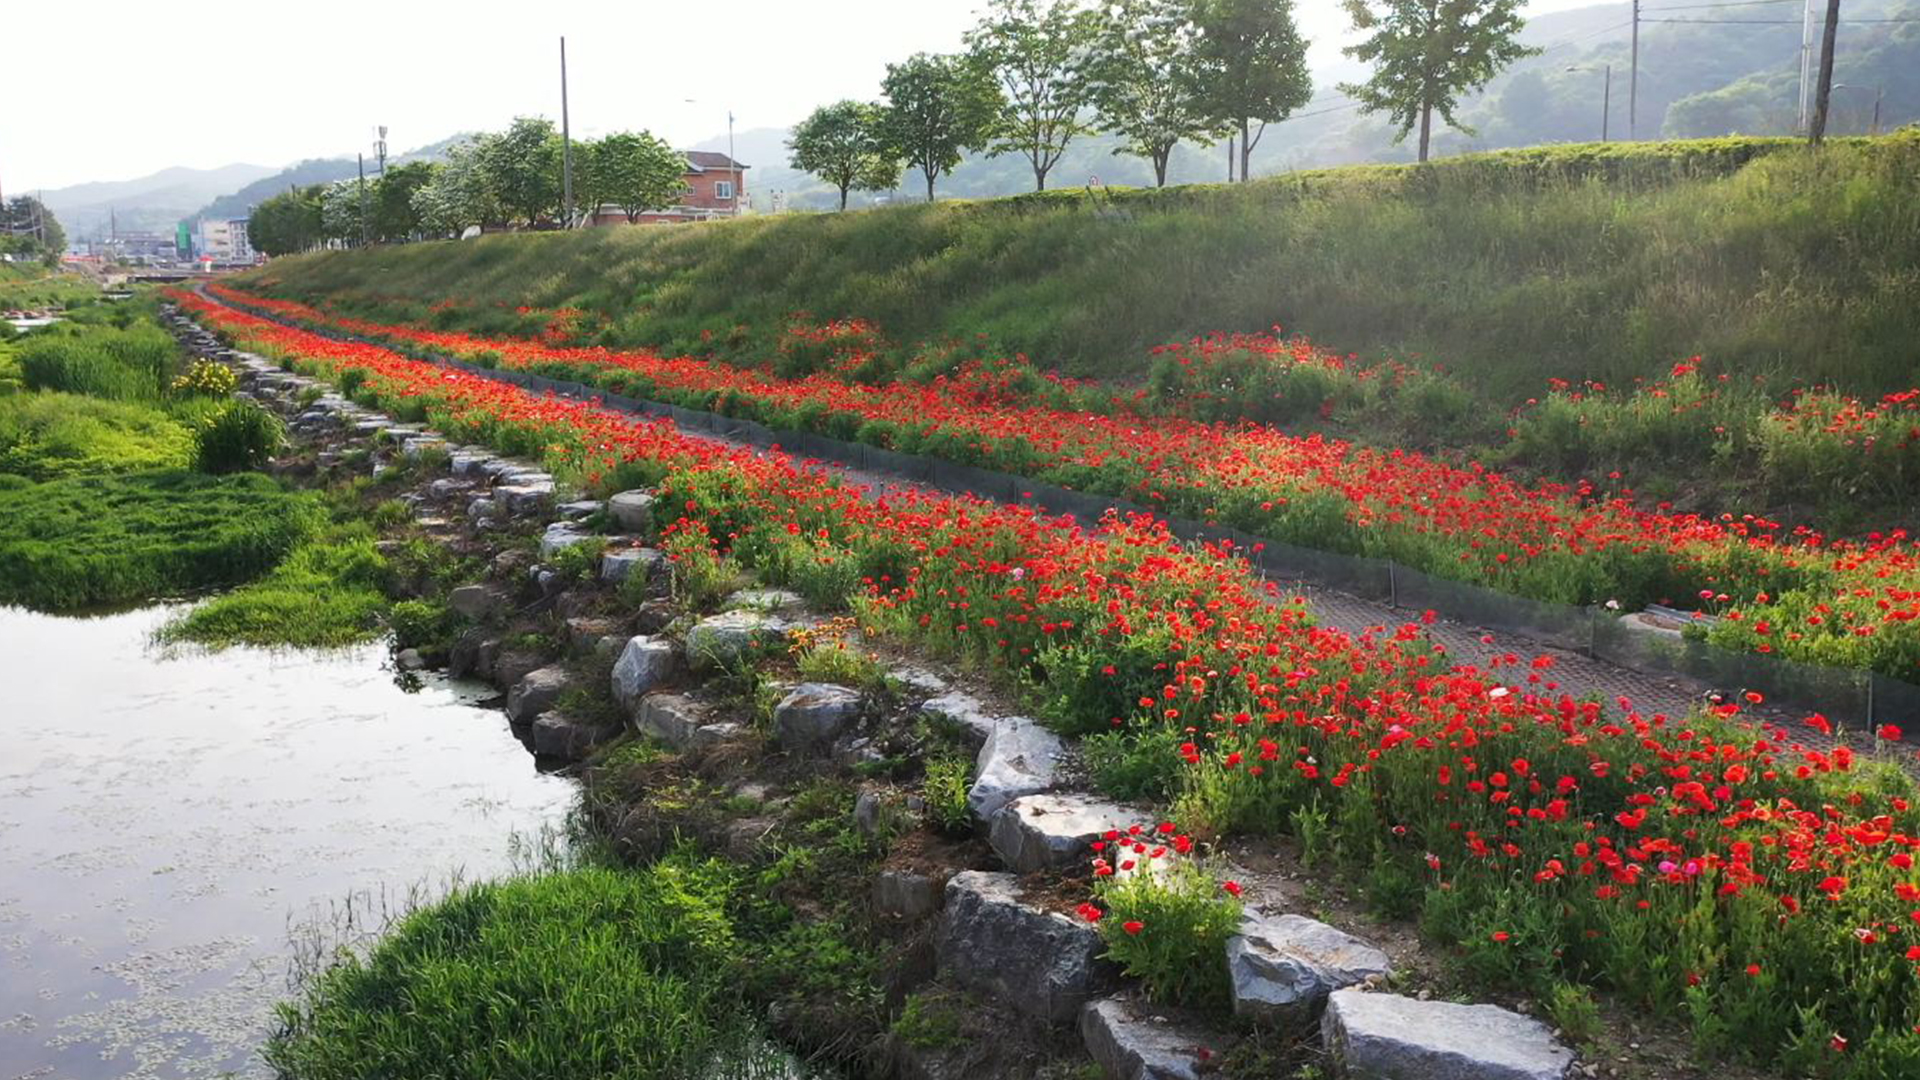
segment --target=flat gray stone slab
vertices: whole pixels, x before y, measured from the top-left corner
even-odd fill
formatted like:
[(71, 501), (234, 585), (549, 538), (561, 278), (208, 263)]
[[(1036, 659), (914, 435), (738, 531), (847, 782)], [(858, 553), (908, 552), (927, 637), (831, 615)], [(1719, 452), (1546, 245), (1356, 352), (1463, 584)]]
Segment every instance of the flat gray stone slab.
[(992, 816), (989, 826), (989, 842), (1008, 870), (1022, 874), (1044, 869), (1061, 869), (1084, 864), (1091, 856), (1090, 842), (1110, 830), (1125, 830), (1129, 825), (1146, 819), (1143, 811), (1087, 797), (1068, 794), (1034, 794), (1011, 800)]
[(1565, 1080), (1576, 1057), (1540, 1021), (1491, 1005), (1465, 1005), (1345, 989), (1331, 994), (1321, 1021), (1322, 1041), (1339, 1075), (1369, 1080)]
[(541, 536), (539, 549), (542, 559), (551, 559), (560, 552), (578, 546), (603, 543), (605, 538), (579, 529), (572, 524), (563, 522), (549, 525)]
[(1059, 1025), (1073, 1023), (1086, 1002), (1109, 991), (1118, 983), (1118, 969), (1100, 958), (1106, 949), (1096, 929), (1082, 920), (1023, 902), (1015, 875), (965, 870), (951, 878), (946, 886), (944, 910), (935, 941), (939, 974), (944, 981), (998, 997), (1019, 1012)]
[(1392, 963), (1384, 952), (1365, 941), (1319, 921), (1296, 914), (1269, 916), (1248, 914), (1243, 920), (1240, 933), (1228, 939), (1226, 953), (1234, 1011), (1238, 1015), (1281, 1025), (1304, 1028), (1317, 1018), (1331, 992), (1389, 976)]
[(530, 514), (539, 512), (552, 501), (555, 491), (554, 483), (550, 480), (539, 482), (502, 484), (493, 488), (493, 498), (513, 514)]
[(969, 803), (976, 818), (987, 822), (1010, 801), (1051, 788), (1064, 748), (1059, 738), (1033, 721), (1022, 718), (1008, 718), (999, 722), (988, 737), (976, 760), (976, 779), (969, 791)]
[(1109, 1078), (1116, 1080), (1199, 1080), (1218, 1073), (1217, 1058), (1229, 1040), (1215, 1032), (1185, 1026), (1153, 1011), (1151, 1007), (1128, 996), (1089, 1001), (1080, 1012), (1079, 1030), (1089, 1054)]
[(657, 692), (643, 698), (636, 712), (635, 728), (642, 734), (655, 739), (675, 750), (684, 750), (727, 740), (741, 734), (747, 729), (742, 725), (732, 721), (714, 722), (706, 704), (685, 695)]
[(984, 743), (1001, 721), (991, 714), (983, 703), (971, 695), (961, 691), (945, 691), (923, 703), (921, 707), (923, 712), (942, 719), (954, 725), (977, 746)]
[(721, 607), (727, 609), (743, 609), (775, 614), (799, 612), (804, 606), (804, 598), (791, 590), (767, 588), (741, 589), (727, 596)]

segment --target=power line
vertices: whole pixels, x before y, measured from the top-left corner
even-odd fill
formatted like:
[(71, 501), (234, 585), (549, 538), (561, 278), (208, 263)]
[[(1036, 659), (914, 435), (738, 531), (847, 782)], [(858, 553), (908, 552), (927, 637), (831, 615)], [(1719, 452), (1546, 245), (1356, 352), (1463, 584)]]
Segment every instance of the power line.
[[(1643, 18), (1641, 22), (1692, 25), (1800, 25), (1803, 20), (1795, 19), (1665, 19)], [(1890, 23), (1911, 23), (1920, 22), (1920, 16), (1906, 17), (1858, 18), (1841, 20), (1843, 24)]]
[(1727, 0), (1727, 2), (1715, 3), (1700, 3), (1669, 5), (1654, 7), (1644, 7), (1642, 11), (1673, 11), (1773, 5), (1787, 3), (1799, 3), (1803, 0)]

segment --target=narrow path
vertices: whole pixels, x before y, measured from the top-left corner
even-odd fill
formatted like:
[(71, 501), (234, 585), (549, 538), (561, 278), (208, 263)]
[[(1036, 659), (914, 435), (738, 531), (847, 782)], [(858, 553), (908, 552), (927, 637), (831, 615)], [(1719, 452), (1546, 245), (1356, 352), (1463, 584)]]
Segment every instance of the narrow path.
[[(1518, 682), (1538, 673), (1537, 691), (1596, 697), (1613, 708), (1623, 700), (1640, 713), (1682, 718), (1707, 701), (1709, 693), (1737, 694), (1743, 687), (1715, 686), (1681, 675), (1654, 675), (1510, 633), (1492, 633), (1480, 627), (1448, 619), (1445, 612), (1436, 612), (1436, 618), (1423, 629), (1458, 663), (1489, 669), (1509, 655), (1518, 655), (1523, 668), (1512, 673)], [(1280, 582), (1282, 602), (1303, 596), (1317, 621), (1357, 636), (1377, 627), (1393, 628), (1423, 618), (1422, 610), (1402, 608), (1293, 579)], [(890, 489), (948, 495), (981, 495), (958, 487), (946, 487), (829, 458), (807, 458), (823, 470), (865, 490), (868, 498), (878, 498)], [(1865, 729), (1857, 717), (1830, 717), (1839, 733), (1828, 736), (1804, 724), (1805, 713), (1765, 703), (1754, 705), (1742, 702), (1743, 714), (1752, 721), (1785, 727), (1791, 737), (1811, 747), (1828, 749), (1847, 741), (1845, 728)], [(749, 442), (682, 426), (679, 430), (688, 436), (763, 454), (770, 452)], [(205, 300), (296, 329), (306, 329), (268, 312), (243, 309), (209, 293), (200, 283), (194, 291)], [(595, 394), (556, 394), (597, 401), (610, 410), (627, 411)], [(1553, 657), (1552, 667), (1537, 671), (1523, 666), (1539, 656)], [(487, 370), (461, 367), (467, 373), (517, 386)], [(337, 331), (333, 336), (378, 346), (382, 343)], [(1075, 515), (1084, 527), (1097, 524)], [(1905, 766), (1914, 767), (1913, 758), (1903, 756)]]

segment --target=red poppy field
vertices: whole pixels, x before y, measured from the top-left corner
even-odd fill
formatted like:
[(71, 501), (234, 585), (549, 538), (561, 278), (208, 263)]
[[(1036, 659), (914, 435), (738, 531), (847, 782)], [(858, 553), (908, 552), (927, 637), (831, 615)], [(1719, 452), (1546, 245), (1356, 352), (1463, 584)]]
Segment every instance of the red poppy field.
[[(1845, 540), (1756, 514), (1681, 513), (1666, 505), (1645, 509), (1626, 491), (1606, 491), (1591, 481), (1526, 483), (1478, 462), (1454, 464), (1415, 451), (1369, 447), (1315, 435), (1297, 437), (1252, 421), (1208, 419), (1217, 406), (1244, 418), (1256, 402), (1290, 400), (1255, 370), (1321, 371), (1360, 388), (1415, 385), (1424, 378), (1390, 366), (1356, 370), (1307, 346), (1262, 336), (1220, 337), (1169, 350), (1170, 373), (1132, 399), (1094, 400), (1099, 388), (1040, 375), (1024, 363), (971, 364), (921, 381), (869, 371), (871, 327), (851, 322), (801, 327), (771, 371), (653, 353), (492, 338), (327, 316), (304, 304), (225, 293), (283, 318), (599, 386), (616, 392), (998, 470), (1138, 503), (1305, 547), (1389, 559), (1434, 575), (1554, 603), (1634, 609), (1654, 602), (1713, 614), (1706, 640), (1730, 648), (1920, 681), (1920, 561), (1902, 528)], [(1869, 404), (1818, 394), (1753, 421), (1754, 435), (1797, 472), (1868, 476), (1899, 488), (1920, 476), (1919, 394)], [(1552, 431), (1605, 431), (1598, 418), (1645, 414), (1696, 440), (1726, 408), (1695, 368), (1682, 364), (1670, 380), (1616, 401), (1591, 388), (1558, 390), (1515, 420), (1515, 435), (1575, 447), (1581, 437)], [(1316, 388), (1299, 400), (1333, 400)]]
[[(1651, 714), (1559, 684), (1550, 659), (1510, 655), (1488, 669), (1455, 662), (1413, 623), (1356, 636), (1314, 624), (1303, 608), (1258, 580), (1232, 550), (1181, 545), (1154, 519), (1111, 517), (1095, 532), (1018, 508), (896, 489), (874, 499), (781, 455), (755, 455), (585, 402), (541, 396), (363, 344), (341, 342), (182, 295), (179, 302), (241, 344), (329, 380), (398, 417), (427, 420), (451, 437), (541, 459), (598, 494), (644, 484), (664, 491), (661, 531), (705, 542), (820, 603), (847, 601), (874, 630), (996, 670), (1057, 730), (1082, 736), (1113, 793), (1152, 801), (1196, 838), (1280, 831), (1312, 838), (1386, 907), (1413, 914), (1479, 977), (1543, 994), (1563, 981), (1596, 986), (1688, 1023), (1700, 1058), (1777, 1063), (1794, 1075), (1887, 1078), (1920, 1075), (1920, 817), (1910, 776), (1884, 763), (1801, 745), (1793, 731), (1750, 724), (1737, 703), (1688, 717)], [(813, 418), (802, 426), (1131, 494), (1295, 539), (1314, 522), (1357, 549), (1458, 567), (1457, 576), (1587, 601), (1708, 591), (1739, 607), (1753, 643), (1804, 656), (1843, 643), (1850, 658), (1912, 671), (1916, 573), (1904, 537), (1845, 545), (1764, 523), (1657, 514), (1394, 454), (1185, 419), (1061, 413), (1015, 406), (973, 381), (870, 387), (825, 377), (778, 378), (693, 361), (493, 341), (506, 365), (594, 372), (599, 386), (768, 418)], [(1132, 917), (1122, 933), (1147, 943), (1168, 928)], [(471, 352), (476, 345), (409, 330), (410, 341)]]

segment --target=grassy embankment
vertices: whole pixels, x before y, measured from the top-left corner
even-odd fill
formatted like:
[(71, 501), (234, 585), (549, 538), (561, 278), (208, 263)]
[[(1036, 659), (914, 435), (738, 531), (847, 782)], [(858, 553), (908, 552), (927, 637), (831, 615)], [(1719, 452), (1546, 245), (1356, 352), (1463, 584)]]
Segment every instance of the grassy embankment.
[(787, 215), (703, 227), (506, 236), (277, 260), (252, 279), (277, 296), (338, 302), (349, 310), (491, 333), (536, 331), (548, 314), (515, 309), (580, 308), (600, 343), (764, 353), (793, 311), (875, 320), (900, 349), (985, 335), (982, 351), (1020, 352), (1074, 374), (1127, 378), (1145, 374), (1148, 347), (1212, 330), (1260, 331), (1277, 323), (1344, 351), (1414, 355), (1444, 363), (1500, 408), (1541, 392), (1546, 375), (1614, 383), (1664, 374), (1675, 361), (1699, 353), (1724, 370), (1835, 384), (1853, 393), (1874, 394), (1912, 386), (1920, 315), (1920, 136), (1905, 134), (1834, 145), (1817, 157), (1782, 139), (1547, 148), (1473, 156), (1430, 165), (1326, 169), (1248, 184), (1117, 193), (1111, 217), (1076, 190), (982, 202), (903, 206), (847, 215)]
[(196, 608), (165, 629), (168, 640), (220, 646), (236, 644), (336, 646), (377, 635), (389, 603), (384, 587), (393, 578), (352, 498), (299, 493), (253, 471), (278, 437), (277, 426), (257, 410), (228, 405), (231, 377), (206, 364), (190, 369), (173, 340), (154, 322), (149, 302), (75, 308), (67, 321), (0, 344), (0, 602), (59, 612), (174, 597), (253, 581)]

